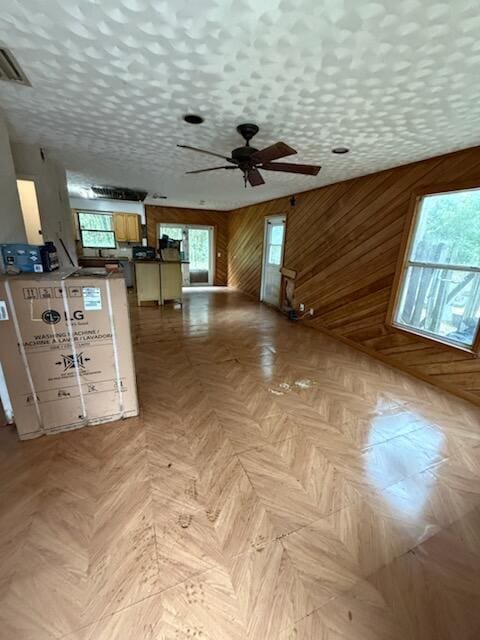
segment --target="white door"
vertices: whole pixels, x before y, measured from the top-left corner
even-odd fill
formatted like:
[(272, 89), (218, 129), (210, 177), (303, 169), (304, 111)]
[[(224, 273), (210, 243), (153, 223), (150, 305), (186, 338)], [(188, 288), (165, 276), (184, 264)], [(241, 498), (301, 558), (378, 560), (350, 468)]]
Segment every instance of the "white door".
[(279, 308), (280, 304), (281, 275), (280, 271), (283, 261), (284, 240), (285, 232), (285, 218), (281, 216), (270, 217), (265, 219), (265, 225), (264, 246), (261, 293), (261, 301)]

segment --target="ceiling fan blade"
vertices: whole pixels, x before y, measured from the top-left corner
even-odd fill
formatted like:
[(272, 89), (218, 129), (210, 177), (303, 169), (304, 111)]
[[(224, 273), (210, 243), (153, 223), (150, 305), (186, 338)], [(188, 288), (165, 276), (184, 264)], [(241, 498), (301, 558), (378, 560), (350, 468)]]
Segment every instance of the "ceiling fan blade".
[(196, 170), (184, 172), (187, 174), (194, 174), (211, 171), (222, 169), (237, 169), (240, 167), (229, 165), (227, 166), (221, 166), (203, 169), (201, 170)]
[(177, 144), (177, 147), (183, 148), (206, 154), (217, 157), (221, 158), (224, 160), (231, 162), (232, 160), (233, 159), (227, 157), (224, 155), (214, 152), (197, 148), (187, 145), (183, 145)]
[(277, 159), (292, 155), (298, 152), (283, 142), (277, 142), (277, 143), (256, 152), (251, 155), (250, 158), (255, 164), (266, 163), (270, 162)]
[(253, 168), (248, 171), (247, 177), (248, 181), (252, 187), (261, 185), (265, 183), (264, 179), (260, 173), (257, 168)]
[(315, 176), (320, 172), (321, 166), (310, 165), (306, 164), (280, 163), (265, 163), (259, 168), (271, 171), (275, 171), (295, 173), (307, 175), (311, 175)]

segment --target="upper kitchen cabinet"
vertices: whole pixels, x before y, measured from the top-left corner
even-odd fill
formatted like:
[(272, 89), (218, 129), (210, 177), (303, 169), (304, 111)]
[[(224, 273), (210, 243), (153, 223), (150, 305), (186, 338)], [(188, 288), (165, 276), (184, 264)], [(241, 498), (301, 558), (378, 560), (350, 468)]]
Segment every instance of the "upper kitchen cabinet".
[(127, 239), (128, 242), (134, 242), (138, 243), (141, 242), (141, 238), (140, 217), (135, 214), (127, 214), (126, 217)]
[(117, 242), (134, 242), (138, 243), (141, 241), (140, 224), (140, 216), (136, 214), (124, 213), (115, 213), (113, 216), (115, 233)]

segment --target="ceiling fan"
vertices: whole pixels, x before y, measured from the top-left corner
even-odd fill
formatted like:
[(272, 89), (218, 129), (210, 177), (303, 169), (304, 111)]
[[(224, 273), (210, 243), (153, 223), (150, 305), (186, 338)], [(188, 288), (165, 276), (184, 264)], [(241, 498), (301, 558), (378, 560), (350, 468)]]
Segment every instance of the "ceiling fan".
[(246, 144), (233, 150), (230, 157), (214, 152), (201, 149), (187, 145), (178, 145), (176, 146), (221, 158), (231, 164), (185, 172), (189, 174), (193, 174), (224, 169), (238, 169), (242, 171), (246, 188), (248, 183), (253, 187), (261, 185), (265, 183), (259, 169), (263, 170), (293, 173), (316, 176), (322, 167), (308, 164), (295, 164), (275, 161), (298, 152), (283, 142), (279, 142), (260, 150), (250, 146), (250, 141), (260, 129), (256, 124), (246, 123), (237, 126), (237, 131), (245, 140)]

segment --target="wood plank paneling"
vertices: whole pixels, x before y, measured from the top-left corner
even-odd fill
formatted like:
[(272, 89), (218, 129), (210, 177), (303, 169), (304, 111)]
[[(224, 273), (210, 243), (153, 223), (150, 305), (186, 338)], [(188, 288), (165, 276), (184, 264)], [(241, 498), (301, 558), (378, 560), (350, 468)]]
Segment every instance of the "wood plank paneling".
[(167, 207), (152, 205), (145, 205), (148, 243), (152, 246), (157, 246), (157, 224), (162, 223), (174, 223), (198, 225), (207, 225), (215, 227), (215, 270), (214, 285), (227, 285), (227, 268), (228, 220), (229, 214), (224, 212), (219, 212), (211, 210), (205, 210), (182, 208)]
[(420, 187), (475, 180), (480, 184), (480, 148), (477, 147), (354, 179), (297, 195), (297, 205), (291, 208), (288, 197), (232, 211), (229, 220), (229, 284), (258, 298), (260, 289), (264, 217), (268, 215), (288, 214), (284, 266), (297, 271), (295, 300), (315, 309), (315, 318), (309, 322), (310, 326), (325, 331), (391, 364), (480, 404), (480, 360), (471, 354), (402, 333), (387, 325), (387, 313), (411, 196)]
[(260, 295), (262, 258), (264, 234), (264, 217), (271, 215), (288, 214), (289, 204), (289, 198), (283, 198), (236, 210), (230, 213), (228, 220), (229, 239), (228, 252), (229, 257), (228, 264), (228, 282), (229, 286), (235, 287), (258, 299)]

